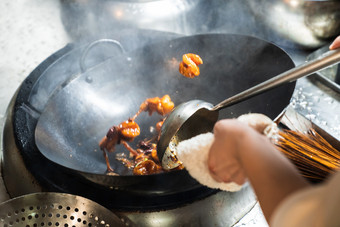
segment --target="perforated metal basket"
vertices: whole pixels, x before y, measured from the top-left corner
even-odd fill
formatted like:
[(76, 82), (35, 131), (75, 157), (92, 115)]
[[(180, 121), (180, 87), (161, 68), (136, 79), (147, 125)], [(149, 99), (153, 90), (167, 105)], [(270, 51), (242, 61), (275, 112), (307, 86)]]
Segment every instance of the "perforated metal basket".
[(0, 204), (0, 226), (7, 227), (18, 226), (23, 227), (54, 226), (66, 227), (79, 226), (102, 226), (106, 227), (113, 226), (127, 226), (114, 213), (102, 206), (88, 199), (78, 196), (61, 193), (34, 193), (12, 199)]

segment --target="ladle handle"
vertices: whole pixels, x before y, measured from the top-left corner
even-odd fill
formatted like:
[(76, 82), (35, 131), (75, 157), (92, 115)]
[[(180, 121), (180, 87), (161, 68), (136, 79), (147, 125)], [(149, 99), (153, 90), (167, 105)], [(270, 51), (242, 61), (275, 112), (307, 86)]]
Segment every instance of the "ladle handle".
[(244, 91), (224, 100), (213, 107), (212, 110), (219, 110), (232, 105), (238, 103), (247, 99), (263, 92), (288, 82), (292, 82), (302, 77), (307, 76), (317, 71), (337, 63), (340, 61), (340, 49), (338, 50), (328, 51), (322, 55), (318, 58), (300, 65), (289, 70), (274, 77)]

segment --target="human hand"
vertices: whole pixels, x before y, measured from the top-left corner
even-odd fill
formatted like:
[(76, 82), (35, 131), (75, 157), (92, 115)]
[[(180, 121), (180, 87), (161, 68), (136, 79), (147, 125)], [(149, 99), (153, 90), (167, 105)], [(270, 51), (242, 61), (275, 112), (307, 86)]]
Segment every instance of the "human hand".
[(334, 50), (340, 47), (340, 36), (338, 36), (333, 42), (330, 46), (329, 48), (330, 50)]
[(208, 159), (208, 165), (211, 176), (218, 182), (234, 182), (241, 185), (247, 180), (250, 182), (260, 203), (266, 218), (269, 221), (274, 211), (279, 204), (292, 193), (296, 191), (309, 186), (308, 182), (302, 177), (298, 170), (275, 146), (268, 137), (261, 134), (247, 124), (235, 119), (225, 119), (217, 122), (214, 127), (214, 141), (210, 148)]
[(221, 120), (216, 123), (214, 129), (214, 141), (210, 149), (208, 159), (208, 164), (211, 175), (216, 181), (225, 183), (234, 182), (241, 185), (245, 182), (247, 178), (242, 165), (243, 165), (241, 161), (240, 152), (248, 150), (252, 143), (256, 144), (263, 139), (261, 134), (256, 131), (244, 123), (237, 120), (225, 119), (227, 120)]

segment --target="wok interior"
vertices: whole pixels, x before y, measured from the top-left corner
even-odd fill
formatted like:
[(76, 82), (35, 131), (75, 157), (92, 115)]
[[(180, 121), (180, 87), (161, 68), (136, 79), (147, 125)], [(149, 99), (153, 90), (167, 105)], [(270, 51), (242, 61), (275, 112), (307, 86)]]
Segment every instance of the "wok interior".
[[(98, 143), (110, 127), (126, 120), (137, 112), (141, 103), (147, 98), (169, 94), (175, 105), (194, 99), (200, 99), (215, 104), (226, 98), (250, 87), (293, 67), (293, 62), (286, 53), (276, 46), (258, 39), (240, 35), (213, 34), (185, 37), (151, 45), (130, 53), (118, 55), (109, 59), (79, 75), (51, 97), (39, 119), (36, 129), (35, 136), (37, 147), (43, 155), (52, 161), (73, 170), (94, 174), (105, 174), (106, 164)], [(296, 83), (290, 83), (220, 111), (220, 118), (236, 117), (244, 113), (253, 112), (264, 113), (273, 119), (288, 105)], [(204, 62), (200, 67), (201, 73), (199, 77), (192, 79), (187, 78), (179, 74), (177, 69), (184, 53), (194, 53), (200, 55)], [(154, 113), (151, 117), (145, 112), (138, 117), (136, 121), (141, 127), (141, 135), (129, 144), (135, 148), (138, 141), (154, 136), (150, 131), (150, 126), (154, 126), (161, 117)], [(119, 175), (132, 175), (131, 171), (117, 161), (113, 154), (109, 154), (111, 165)], [(117, 145), (115, 153), (128, 152), (122, 145)]]

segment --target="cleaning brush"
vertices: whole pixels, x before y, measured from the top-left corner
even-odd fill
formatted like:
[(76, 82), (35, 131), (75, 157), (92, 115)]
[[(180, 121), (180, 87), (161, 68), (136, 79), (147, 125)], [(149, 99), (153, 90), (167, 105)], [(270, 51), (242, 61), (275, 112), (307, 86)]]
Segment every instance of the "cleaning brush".
[(278, 137), (274, 142), (278, 149), (289, 159), (295, 164), (303, 176), (309, 179), (314, 182), (319, 182), (324, 180), (329, 174), (333, 173), (340, 168), (340, 152), (336, 149), (319, 134), (313, 129), (309, 129), (305, 134), (299, 131), (295, 131), (287, 129), (281, 129), (278, 133)]

